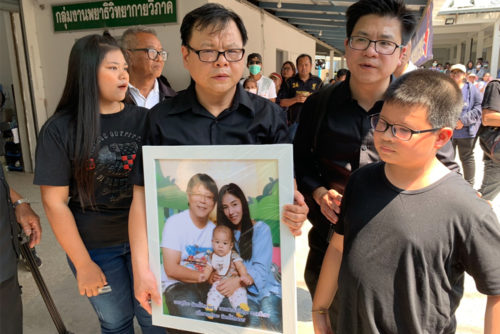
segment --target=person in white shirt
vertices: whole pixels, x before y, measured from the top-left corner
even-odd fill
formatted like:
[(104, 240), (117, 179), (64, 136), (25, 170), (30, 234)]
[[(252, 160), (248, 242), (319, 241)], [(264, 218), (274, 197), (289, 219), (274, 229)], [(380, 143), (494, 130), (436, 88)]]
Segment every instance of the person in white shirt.
[[(253, 78), (257, 83), (258, 88), (257, 91), (258, 91), (257, 95), (261, 96), (275, 102), (277, 97), (276, 90), (274, 83), (271, 79), (262, 75), (262, 56), (257, 53), (251, 53), (247, 58), (247, 66), (250, 73), (249, 78)], [(240, 84), (243, 84), (244, 80), (243, 78), (240, 82)]]
[(124, 101), (126, 103), (133, 104), (150, 109), (151, 108), (166, 98), (175, 96), (176, 92), (171, 88), (166, 77), (162, 76), (165, 61), (167, 60), (167, 53), (163, 48), (154, 30), (139, 26), (125, 30), (121, 39), (122, 48), (126, 51), (129, 68), (129, 75), (130, 79), (128, 92)]

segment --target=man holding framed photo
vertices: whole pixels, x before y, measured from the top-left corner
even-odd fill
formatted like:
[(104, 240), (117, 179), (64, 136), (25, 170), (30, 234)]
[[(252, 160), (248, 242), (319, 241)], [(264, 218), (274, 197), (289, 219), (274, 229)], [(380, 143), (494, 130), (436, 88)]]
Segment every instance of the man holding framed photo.
[[(220, 5), (211, 3), (193, 10), (184, 17), (181, 27), (182, 53), (184, 66), (191, 74), (192, 82), (190, 86), (175, 97), (161, 103), (152, 109), (149, 118), (144, 145), (235, 145), (288, 143), (288, 130), (284, 113), (277, 105), (263, 98), (245, 91), (238, 83), (244, 71), (244, 46), (247, 40), (246, 30), (240, 17), (235, 13)], [(134, 195), (129, 218), (129, 231), (133, 262), (135, 296), (144, 308), (151, 313), (150, 299), (159, 304), (161, 300), (154, 275), (149, 269), (144, 184), (142, 162), (138, 162), (131, 180), (134, 184)], [(308, 211), (302, 196), (295, 190), (295, 204), (284, 205), (282, 220), (287, 225), (293, 234), (298, 235)]]

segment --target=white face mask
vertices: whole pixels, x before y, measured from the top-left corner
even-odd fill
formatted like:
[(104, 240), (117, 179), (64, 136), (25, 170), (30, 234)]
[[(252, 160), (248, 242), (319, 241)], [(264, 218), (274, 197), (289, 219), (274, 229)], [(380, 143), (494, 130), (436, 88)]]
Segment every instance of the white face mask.
[(255, 88), (246, 88), (245, 90), (251, 93), (256, 94), (257, 94), (257, 89)]

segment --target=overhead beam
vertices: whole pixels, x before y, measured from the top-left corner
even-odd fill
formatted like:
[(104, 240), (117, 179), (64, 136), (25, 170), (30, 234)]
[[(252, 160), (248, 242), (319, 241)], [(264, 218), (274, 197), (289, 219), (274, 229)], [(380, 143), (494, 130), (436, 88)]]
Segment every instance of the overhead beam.
[(290, 10), (313, 11), (333, 12), (342, 13), (346, 11), (348, 7), (343, 6), (327, 5), (313, 5), (303, 4), (281, 3), (281, 8), (277, 8), (277, 3), (273, 2), (259, 2), (259, 7), (266, 9), (271, 9), (277, 11)]
[(334, 19), (339, 20), (344, 20), (345, 16), (344, 15), (332, 14), (321, 14), (309, 13), (289, 12), (280, 12), (275, 15), (281, 18), (296, 18), (323, 19), (330, 20)]
[(296, 25), (300, 25), (321, 26), (326, 26), (334, 28), (334, 27), (345, 28), (345, 21), (334, 22), (330, 21), (315, 20), (297, 19), (291, 19), (287, 21), (289, 22), (288, 23)]

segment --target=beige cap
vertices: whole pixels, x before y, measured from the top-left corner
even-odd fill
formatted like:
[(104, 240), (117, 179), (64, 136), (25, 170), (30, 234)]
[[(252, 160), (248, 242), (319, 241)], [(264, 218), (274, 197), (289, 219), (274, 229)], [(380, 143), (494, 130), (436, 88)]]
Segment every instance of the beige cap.
[(462, 64), (453, 64), (455, 65), (451, 66), (450, 71), (457, 70), (459, 70), (465, 74), (466, 72), (466, 67)]

